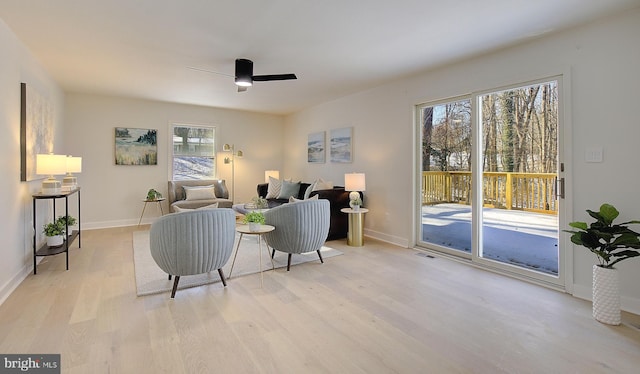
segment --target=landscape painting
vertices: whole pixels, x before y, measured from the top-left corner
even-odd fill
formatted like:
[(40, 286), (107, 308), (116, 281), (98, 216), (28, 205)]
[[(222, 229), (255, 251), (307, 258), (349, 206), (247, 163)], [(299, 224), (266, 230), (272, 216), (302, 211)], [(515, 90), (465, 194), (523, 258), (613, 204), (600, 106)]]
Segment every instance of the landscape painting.
[(322, 132), (313, 133), (308, 135), (308, 143), (307, 147), (308, 151), (308, 163), (325, 163), (325, 131)]
[(330, 152), (331, 162), (338, 163), (347, 163), (352, 162), (352, 126), (347, 128), (343, 128), (331, 130), (330, 137)]
[(157, 130), (153, 129), (125, 128), (123, 127), (115, 127), (115, 161), (116, 165), (157, 165)]

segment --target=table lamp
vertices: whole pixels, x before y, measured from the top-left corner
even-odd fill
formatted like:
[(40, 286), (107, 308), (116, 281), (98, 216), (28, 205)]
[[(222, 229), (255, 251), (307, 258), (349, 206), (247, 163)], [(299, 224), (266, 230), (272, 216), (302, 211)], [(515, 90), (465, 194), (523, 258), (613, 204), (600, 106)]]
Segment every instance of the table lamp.
[(63, 175), (66, 171), (66, 155), (44, 154), (36, 154), (36, 174), (43, 175), (48, 175), (48, 178), (43, 181), (41, 191), (42, 194), (50, 195), (59, 194), (61, 191), (61, 182), (54, 178), (55, 175)]
[[(366, 187), (365, 173), (346, 173), (345, 176), (345, 191), (351, 191), (349, 195), (350, 201), (353, 202), (358, 199), (360, 199), (359, 191), (365, 191)], [(357, 205), (355, 204), (349, 204), (352, 205)]]
[(66, 156), (66, 174), (62, 182), (62, 189), (65, 191), (70, 191), (77, 188), (77, 178), (71, 173), (80, 173), (82, 170), (82, 158), (80, 157)]

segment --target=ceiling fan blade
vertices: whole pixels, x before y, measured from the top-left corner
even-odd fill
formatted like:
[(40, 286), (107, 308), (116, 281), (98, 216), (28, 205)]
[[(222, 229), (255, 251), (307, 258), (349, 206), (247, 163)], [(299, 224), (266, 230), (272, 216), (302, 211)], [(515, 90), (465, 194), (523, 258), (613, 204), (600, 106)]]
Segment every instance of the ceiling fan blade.
[(297, 79), (297, 76), (294, 74), (278, 74), (274, 75), (254, 75), (253, 78), (254, 81), (267, 81), (286, 80), (290, 80)]

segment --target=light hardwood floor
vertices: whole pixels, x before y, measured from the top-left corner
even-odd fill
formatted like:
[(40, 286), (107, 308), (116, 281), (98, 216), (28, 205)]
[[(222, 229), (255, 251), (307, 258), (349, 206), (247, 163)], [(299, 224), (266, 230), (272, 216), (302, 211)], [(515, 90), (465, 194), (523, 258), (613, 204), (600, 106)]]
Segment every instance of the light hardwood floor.
[(229, 280), (228, 287), (217, 284), (178, 291), (174, 301), (166, 294), (136, 297), (132, 255), (132, 233), (137, 227), (83, 231), (82, 249), (72, 246), (69, 271), (64, 271), (64, 255), (45, 258), (35, 276), (31, 274), (0, 307), (0, 353), (61, 353), (63, 373), (636, 373), (640, 372), (640, 317), (624, 313), (622, 326), (607, 326), (592, 319), (590, 303), (564, 294), (478, 269), (445, 258), (416, 256), (418, 252), (367, 239), (364, 247), (348, 247), (343, 239), (326, 243), (343, 251), (345, 255), (292, 267), (290, 273), (282, 269), (265, 273), (263, 289), (257, 274)]

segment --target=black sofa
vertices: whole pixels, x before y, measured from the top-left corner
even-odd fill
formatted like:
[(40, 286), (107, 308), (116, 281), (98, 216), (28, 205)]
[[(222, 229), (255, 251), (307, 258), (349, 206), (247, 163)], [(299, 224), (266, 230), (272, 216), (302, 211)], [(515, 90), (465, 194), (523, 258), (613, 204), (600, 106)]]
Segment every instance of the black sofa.
[[(325, 199), (330, 201), (330, 226), (327, 240), (333, 240), (347, 237), (348, 229), (348, 215), (340, 211), (343, 208), (349, 208), (349, 192), (345, 191), (344, 187), (337, 186), (332, 189), (320, 190), (314, 191), (310, 193), (310, 197), (317, 195), (319, 199)], [(257, 184), (257, 195), (264, 198), (267, 194), (268, 188), (268, 183)], [(283, 204), (288, 203), (288, 199), (267, 199), (270, 209)], [(302, 200), (307, 189), (311, 185), (308, 183), (301, 183), (299, 192), (297, 198)], [(363, 198), (362, 192), (360, 192), (361, 198)]]

